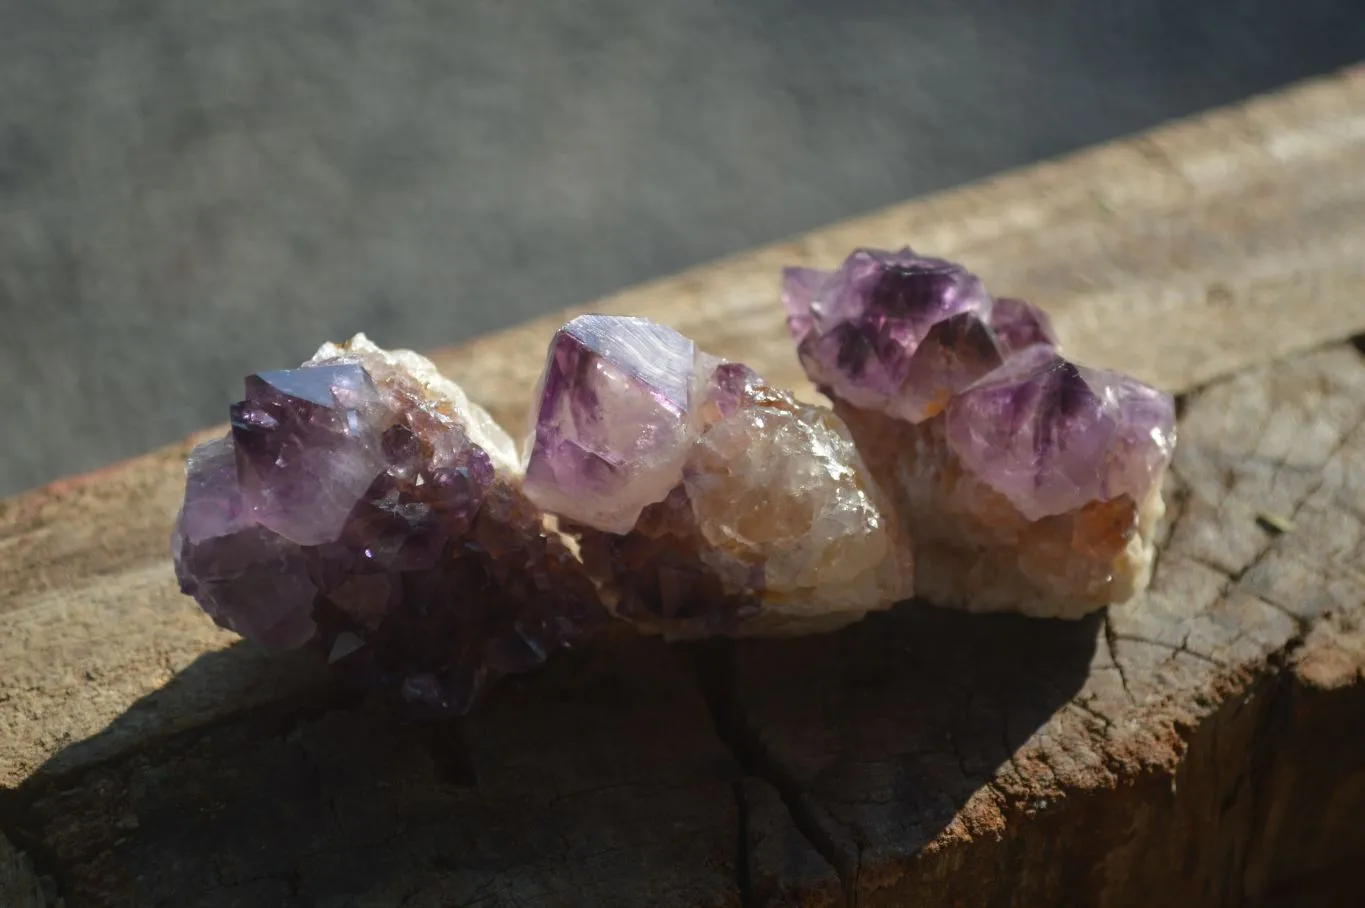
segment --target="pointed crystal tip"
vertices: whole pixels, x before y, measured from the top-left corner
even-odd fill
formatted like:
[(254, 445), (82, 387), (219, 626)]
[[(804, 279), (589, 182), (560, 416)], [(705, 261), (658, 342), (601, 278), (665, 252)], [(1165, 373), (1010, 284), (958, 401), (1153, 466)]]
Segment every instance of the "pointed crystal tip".
[(947, 438), (953, 450), (969, 469), (1008, 498), (1030, 520), (1073, 511), (1093, 501), (1109, 501), (1125, 495), (1142, 502), (1161, 477), (1175, 446), (1175, 400), (1127, 375), (1079, 366), (1042, 347), (1033, 352), (1015, 358), (951, 401), (947, 414)]
[(583, 315), (566, 324), (552, 339), (536, 400), (525, 456), (525, 490), (530, 499), (546, 510), (583, 524), (615, 533), (629, 532), (646, 506), (662, 500), (680, 481), (692, 429), (692, 401), (718, 362), (676, 331), (641, 318)]
[(1056, 344), (1046, 315), (1021, 300), (993, 301), (977, 277), (955, 263), (916, 254), (907, 247), (897, 252), (872, 249), (856, 249), (837, 270), (827, 272), (806, 268), (788, 268), (783, 272), (782, 299), (803, 366), (814, 383), (855, 406), (879, 411), (916, 423), (940, 413), (948, 399), (1000, 364), (1012, 349), (1037, 343)]

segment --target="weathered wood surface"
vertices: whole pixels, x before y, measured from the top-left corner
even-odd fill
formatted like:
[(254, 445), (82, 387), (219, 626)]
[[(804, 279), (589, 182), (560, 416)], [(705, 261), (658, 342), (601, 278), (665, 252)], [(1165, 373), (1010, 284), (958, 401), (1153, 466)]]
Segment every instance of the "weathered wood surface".
[[(654, 315), (794, 386), (798, 384), (774, 298), (776, 269), (786, 262), (831, 263), (852, 245), (905, 243), (968, 261), (993, 286), (1046, 304), (1075, 355), (1187, 392), (1169, 532), (1152, 592), (1129, 606), (1076, 625), (961, 616), (910, 604), (837, 635), (780, 644), (669, 648), (646, 640), (617, 651), (579, 654), (498, 692), (469, 721), (441, 727), (418, 726), (323, 686), (313, 665), (234, 644), (175, 593), (165, 550), (186, 444), (0, 504), (0, 829), (60, 882), (69, 905), (398, 906), (494, 904), (1042, 904), (1148, 905), (1156, 885), (1166, 905), (1232, 904), (1338, 896), (1333, 875), (1365, 852), (1365, 552), (1365, 356), (1347, 344), (1300, 352), (1365, 330), (1365, 74), (1353, 72), (1034, 170), (895, 209), (629, 293), (593, 308)], [(515, 426), (554, 321), (546, 320), (439, 356), (442, 366)], [(1268, 529), (1265, 514), (1293, 521), (1291, 533)]]

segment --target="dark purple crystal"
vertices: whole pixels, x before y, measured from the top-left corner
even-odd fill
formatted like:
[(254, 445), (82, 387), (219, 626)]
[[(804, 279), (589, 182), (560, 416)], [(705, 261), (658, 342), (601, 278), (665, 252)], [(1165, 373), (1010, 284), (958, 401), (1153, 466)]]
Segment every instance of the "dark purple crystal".
[(231, 407), (231, 434), (244, 503), (255, 522), (301, 545), (317, 545), (337, 538), (352, 509), (387, 465), (381, 438), (387, 414), (382, 399), (366, 371), (357, 364), (336, 364), (262, 373), (246, 378), (246, 398)]
[(244, 400), (233, 406), (231, 434), (196, 448), (189, 457), (186, 494), (172, 541), (180, 586), (219, 624), (257, 642), (289, 648), (309, 645), (359, 675), (394, 684), (423, 702), (462, 711), (488, 679), (536, 664), (572, 641), (598, 614), (594, 594), (542, 530), (540, 513), (494, 467), (487, 452), (472, 440), (453, 400), (442, 399), (369, 344), (351, 353), (297, 369), (250, 376)]
[(231, 441), (222, 438), (197, 447), (188, 460), (186, 501), (174, 530), (175, 568), (183, 592), (193, 596), (218, 624), (247, 637), (270, 645), (292, 648), (306, 644), (318, 630), (311, 616), (317, 589), (300, 546), (253, 522), (244, 506)]

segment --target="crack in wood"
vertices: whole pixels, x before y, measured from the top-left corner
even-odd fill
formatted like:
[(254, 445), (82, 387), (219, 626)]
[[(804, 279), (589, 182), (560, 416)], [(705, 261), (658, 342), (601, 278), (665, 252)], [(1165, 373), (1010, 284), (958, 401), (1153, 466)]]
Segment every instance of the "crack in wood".
[(1069, 706), (1100, 722), (1106, 730), (1112, 729), (1114, 726), (1113, 720), (1107, 716), (1093, 709), (1087, 701), (1077, 699), (1071, 702)]
[[(47, 908), (49, 903), (43, 882), (35, 873), (30, 861), (26, 855), (12, 846), (4, 832), (0, 829), (0, 904), (7, 908)], [(52, 908), (60, 908), (59, 904)]]
[[(744, 774), (763, 780), (777, 792), (784, 808), (795, 829), (837, 874), (847, 903), (851, 906), (856, 904), (856, 863), (851, 869), (849, 859), (814, 813), (814, 809), (799, 782), (763, 745), (746, 720), (734, 695), (733, 646), (727, 641), (718, 641), (715, 646), (699, 647), (695, 665), (697, 683), (708, 704), (716, 736), (734, 758)], [(738, 884), (742, 897), (753, 898), (754, 882), (750, 874), (750, 861), (746, 854)], [(747, 853), (747, 827), (740, 843)], [(743, 827), (748, 825), (747, 809), (741, 816)], [(739, 797), (743, 798), (743, 789), (737, 789)]]
[(1113, 626), (1112, 617), (1107, 609), (1103, 620), (1104, 634), (1111, 661), (1119, 676), (1122, 689), (1131, 704), (1136, 704), (1137, 701), (1130, 687), (1127, 675), (1117, 645), (1118, 637)]
[(749, 807), (745, 794), (742, 779), (737, 779), (733, 784), (733, 793), (737, 818), (735, 866), (736, 872), (736, 882), (741, 908), (760, 908), (755, 900), (753, 883), (750, 867), (750, 830)]

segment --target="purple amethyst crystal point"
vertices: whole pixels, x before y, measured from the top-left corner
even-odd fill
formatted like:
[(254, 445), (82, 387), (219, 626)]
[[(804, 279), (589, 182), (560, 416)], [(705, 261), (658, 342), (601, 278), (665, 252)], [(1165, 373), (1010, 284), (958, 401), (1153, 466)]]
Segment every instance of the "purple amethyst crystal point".
[(788, 267), (783, 270), (782, 287), (781, 295), (784, 308), (787, 313), (788, 327), (794, 341), (801, 343), (812, 330), (813, 324), (811, 306), (820, 289), (830, 276), (832, 272), (802, 267)]
[(965, 466), (1011, 501), (1027, 519), (1034, 520), (1079, 509), (1089, 503), (1127, 497), (1140, 504), (1153, 492), (1171, 458), (1175, 442), (1175, 411), (1172, 397), (1121, 374), (1078, 366), (1040, 345), (1021, 354), (951, 401), (947, 414), (947, 440)]
[(526, 493), (548, 511), (565, 518), (579, 541), (584, 561), (602, 585), (611, 611), (639, 628), (675, 636), (802, 633), (849, 624), (872, 610), (886, 608), (909, 592), (908, 561), (891, 541), (895, 531), (841, 421), (828, 411), (799, 404), (788, 394), (771, 387), (746, 365), (720, 361), (672, 330), (633, 318), (586, 316), (569, 323), (552, 341), (528, 443)]
[(246, 398), (231, 408), (232, 437), (244, 501), (256, 522), (301, 545), (316, 545), (336, 539), (348, 515), (386, 466), (379, 422), (389, 415), (369, 375), (358, 364), (332, 364), (256, 374), (246, 379)]
[(622, 533), (630, 530), (645, 507), (664, 498), (679, 481), (692, 428), (690, 411), (693, 395), (716, 361), (697, 352), (694, 343), (671, 329), (639, 318), (584, 315), (568, 323), (553, 338), (541, 380), (527, 446), (525, 489), (529, 498), (544, 509), (598, 529)]
[(838, 270), (823, 278), (802, 268), (783, 271), (782, 298), (803, 367), (814, 383), (831, 398), (881, 489), (889, 496), (915, 558), (915, 591), (932, 602), (980, 611), (1012, 610), (1042, 617), (1075, 617), (1133, 597), (1151, 578), (1157, 524), (1165, 510), (1160, 488), (1176, 442), (1173, 398), (1124, 375), (1079, 366), (1061, 357), (1057, 334), (1045, 312), (1020, 299), (988, 297), (980, 281), (958, 265), (904, 251), (896, 254), (857, 249)]
[(1003, 348), (1008, 351), (1017, 351), (1040, 345), (1060, 350), (1060, 343), (1048, 315), (1041, 309), (1024, 300), (1009, 298), (999, 298), (994, 301), (990, 324)]
[(572, 644), (602, 614), (593, 588), (562, 544), (544, 534), (543, 515), (522, 495), (510, 438), (428, 361), (404, 350), (389, 353), (358, 336), (345, 345), (326, 345), (301, 368), (249, 377), (244, 400), (233, 406), (230, 435), (196, 449), (189, 458), (185, 500), (171, 540), (180, 584), (219, 624), (257, 642), (289, 648), (310, 645), (352, 675), (391, 684), (416, 701), (458, 711), (466, 709), (487, 680), (535, 666), (556, 650)]
[(752, 369), (741, 363), (723, 362), (715, 368), (707, 385), (704, 397), (705, 402), (715, 407), (717, 415), (722, 419), (729, 416), (742, 406), (755, 393), (754, 389), (762, 384), (762, 380)]
[(783, 300), (803, 365), (814, 383), (855, 406), (878, 410), (915, 423), (939, 412), (951, 395), (999, 364), (1003, 353), (990, 326), (993, 304), (978, 278), (952, 262), (918, 255), (906, 248), (896, 252), (859, 248), (835, 271), (822, 280), (808, 268), (784, 271)]

